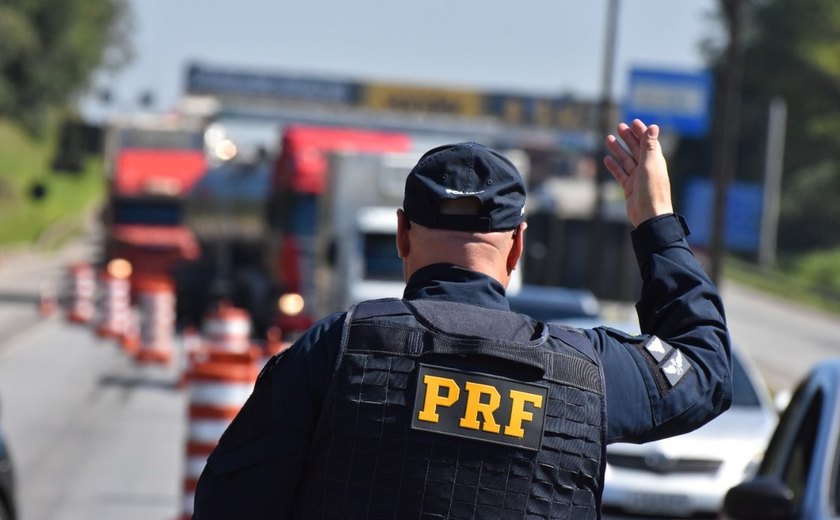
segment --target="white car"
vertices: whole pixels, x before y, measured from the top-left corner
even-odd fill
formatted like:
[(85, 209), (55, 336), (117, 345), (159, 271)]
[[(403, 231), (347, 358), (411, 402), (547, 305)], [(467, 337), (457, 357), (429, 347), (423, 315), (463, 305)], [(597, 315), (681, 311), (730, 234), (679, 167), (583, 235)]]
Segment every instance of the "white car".
[(736, 348), (733, 352), (733, 399), (731, 408), (704, 426), (687, 434), (643, 444), (616, 443), (607, 446), (607, 461), (602, 506), (603, 512), (610, 517), (627, 514), (673, 518), (690, 517), (716, 518), (716, 514), (728, 489), (751, 477), (755, 471), (778, 421), (778, 415), (762, 378), (743, 352)]

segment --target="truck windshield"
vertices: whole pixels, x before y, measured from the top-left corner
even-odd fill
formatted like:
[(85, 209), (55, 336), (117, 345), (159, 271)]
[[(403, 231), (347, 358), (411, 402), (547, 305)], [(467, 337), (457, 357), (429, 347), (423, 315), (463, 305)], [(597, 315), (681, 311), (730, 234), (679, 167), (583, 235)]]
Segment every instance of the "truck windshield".
[(402, 261), (398, 255), (394, 235), (385, 233), (369, 233), (364, 235), (364, 262), (366, 279), (386, 281), (403, 281)]
[(152, 201), (146, 200), (131, 200), (123, 199), (113, 201), (113, 224), (122, 224), (166, 225), (170, 226), (179, 225), (182, 219), (182, 208), (180, 203), (175, 200)]

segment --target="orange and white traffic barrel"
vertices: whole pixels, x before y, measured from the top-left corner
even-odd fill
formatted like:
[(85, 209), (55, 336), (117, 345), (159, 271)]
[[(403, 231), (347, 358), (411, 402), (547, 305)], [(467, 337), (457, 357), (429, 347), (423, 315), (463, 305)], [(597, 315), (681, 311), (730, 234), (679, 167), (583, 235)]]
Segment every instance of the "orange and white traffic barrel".
[(140, 363), (152, 363), (167, 364), (171, 362), (174, 356), (175, 302), (175, 288), (174, 281), (171, 277), (163, 275), (145, 275), (134, 278), (133, 287), (139, 314), (139, 347), (135, 355), (135, 360)]
[(59, 301), (57, 292), (52, 283), (43, 283), (39, 289), (39, 312), (42, 317), (46, 318), (55, 315), (59, 307)]
[(178, 388), (185, 388), (187, 377), (192, 368), (194, 359), (199, 356), (203, 349), (203, 344), (201, 335), (198, 329), (193, 326), (186, 326), (183, 331), (181, 336), (180, 363), (181, 377), (178, 384)]
[(259, 373), (258, 358), (253, 355), (253, 351), (246, 353), (241, 353), (214, 351), (204, 351), (196, 359), (187, 377), (187, 387), (189, 407), (184, 472), (183, 495), (183, 518), (188, 520), (192, 516), (196, 484), (210, 454), (217, 444), (222, 434), (250, 396)]
[(100, 337), (122, 338), (128, 332), (131, 315), (131, 286), (130, 282), (131, 266), (127, 261), (120, 259), (113, 259), (100, 274), (100, 293), (98, 303), (99, 319), (96, 331)]
[(95, 312), (95, 297), (96, 287), (95, 272), (93, 266), (87, 263), (78, 263), (70, 266), (68, 270), (68, 283), (69, 303), (66, 316), (68, 321), (75, 323), (88, 323), (93, 320)]
[(139, 311), (135, 306), (131, 306), (129, 310), (129, 314), (125, 332), (119, 340), (124, 352), (133, 358), (140, 350), (140, 315)]
[(222, 303), (217, 309), (206, 316), (202, 325), (202, 334), (204, 338), (204, 348), (215, 350), (231, 352), (246, 352), (252, 347), (251, 340), (251, 320), (249, 314), (246, 310)]

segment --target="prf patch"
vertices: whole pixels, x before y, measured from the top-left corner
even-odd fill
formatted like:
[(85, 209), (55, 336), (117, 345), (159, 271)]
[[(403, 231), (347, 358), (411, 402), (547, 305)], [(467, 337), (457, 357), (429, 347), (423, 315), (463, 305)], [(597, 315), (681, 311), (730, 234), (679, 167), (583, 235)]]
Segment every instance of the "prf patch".
[(548, 391), (547, 387), (497, 376), (420, 364), (411, 428), (535, 450), (540, 450)]

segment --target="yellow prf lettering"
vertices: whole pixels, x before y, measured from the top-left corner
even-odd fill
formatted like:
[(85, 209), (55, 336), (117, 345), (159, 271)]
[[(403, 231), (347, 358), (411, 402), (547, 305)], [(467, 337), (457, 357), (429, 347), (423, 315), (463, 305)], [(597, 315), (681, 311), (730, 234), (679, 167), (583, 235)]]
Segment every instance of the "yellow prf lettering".
[[(497, 389), (492, 386), (472, 382), (468, 382), (464, 385), (467, 392), (467, 400), (464, 417), (460, 419), (459, 425), (464, 428), (479, 430), (480, 428), (487, 432), (496, 433), (500, 433), (500, 426), (495, 422), (493, 412), (500, 406), (501, 396)], [(481, 402), (481, 395), (489, 396), (488, 402)], [(478, 419), (480, 413), (483, 418), (483, 428)]]
[[(436, 423), (439, 422), (439, 416), (436, 411), (438, 406), (443, 406), (448, 407), (455, 403), (459, 398), (460, 390), (457, 384), (453, 379), (438, 377), (426, 374), (422, 382), (427, 386), (423, 408), (418, 415), (418, 419), (423, 421)], [(442, 387), (448, 390), (446, 396), (442, 396), (440, 391)]]
[(524, 438), (525, 432), (522, 426), (523, 421), (533, 421), (533, 413), (525, 411), (525, 402), (531, 403), (536, 408), (542, 408), (543, 399), (541, 395), (514, 390), (510, 390), (510, 397), (512, 404), (509, 424), (505, 428), (504, 434), (512, 437)]

